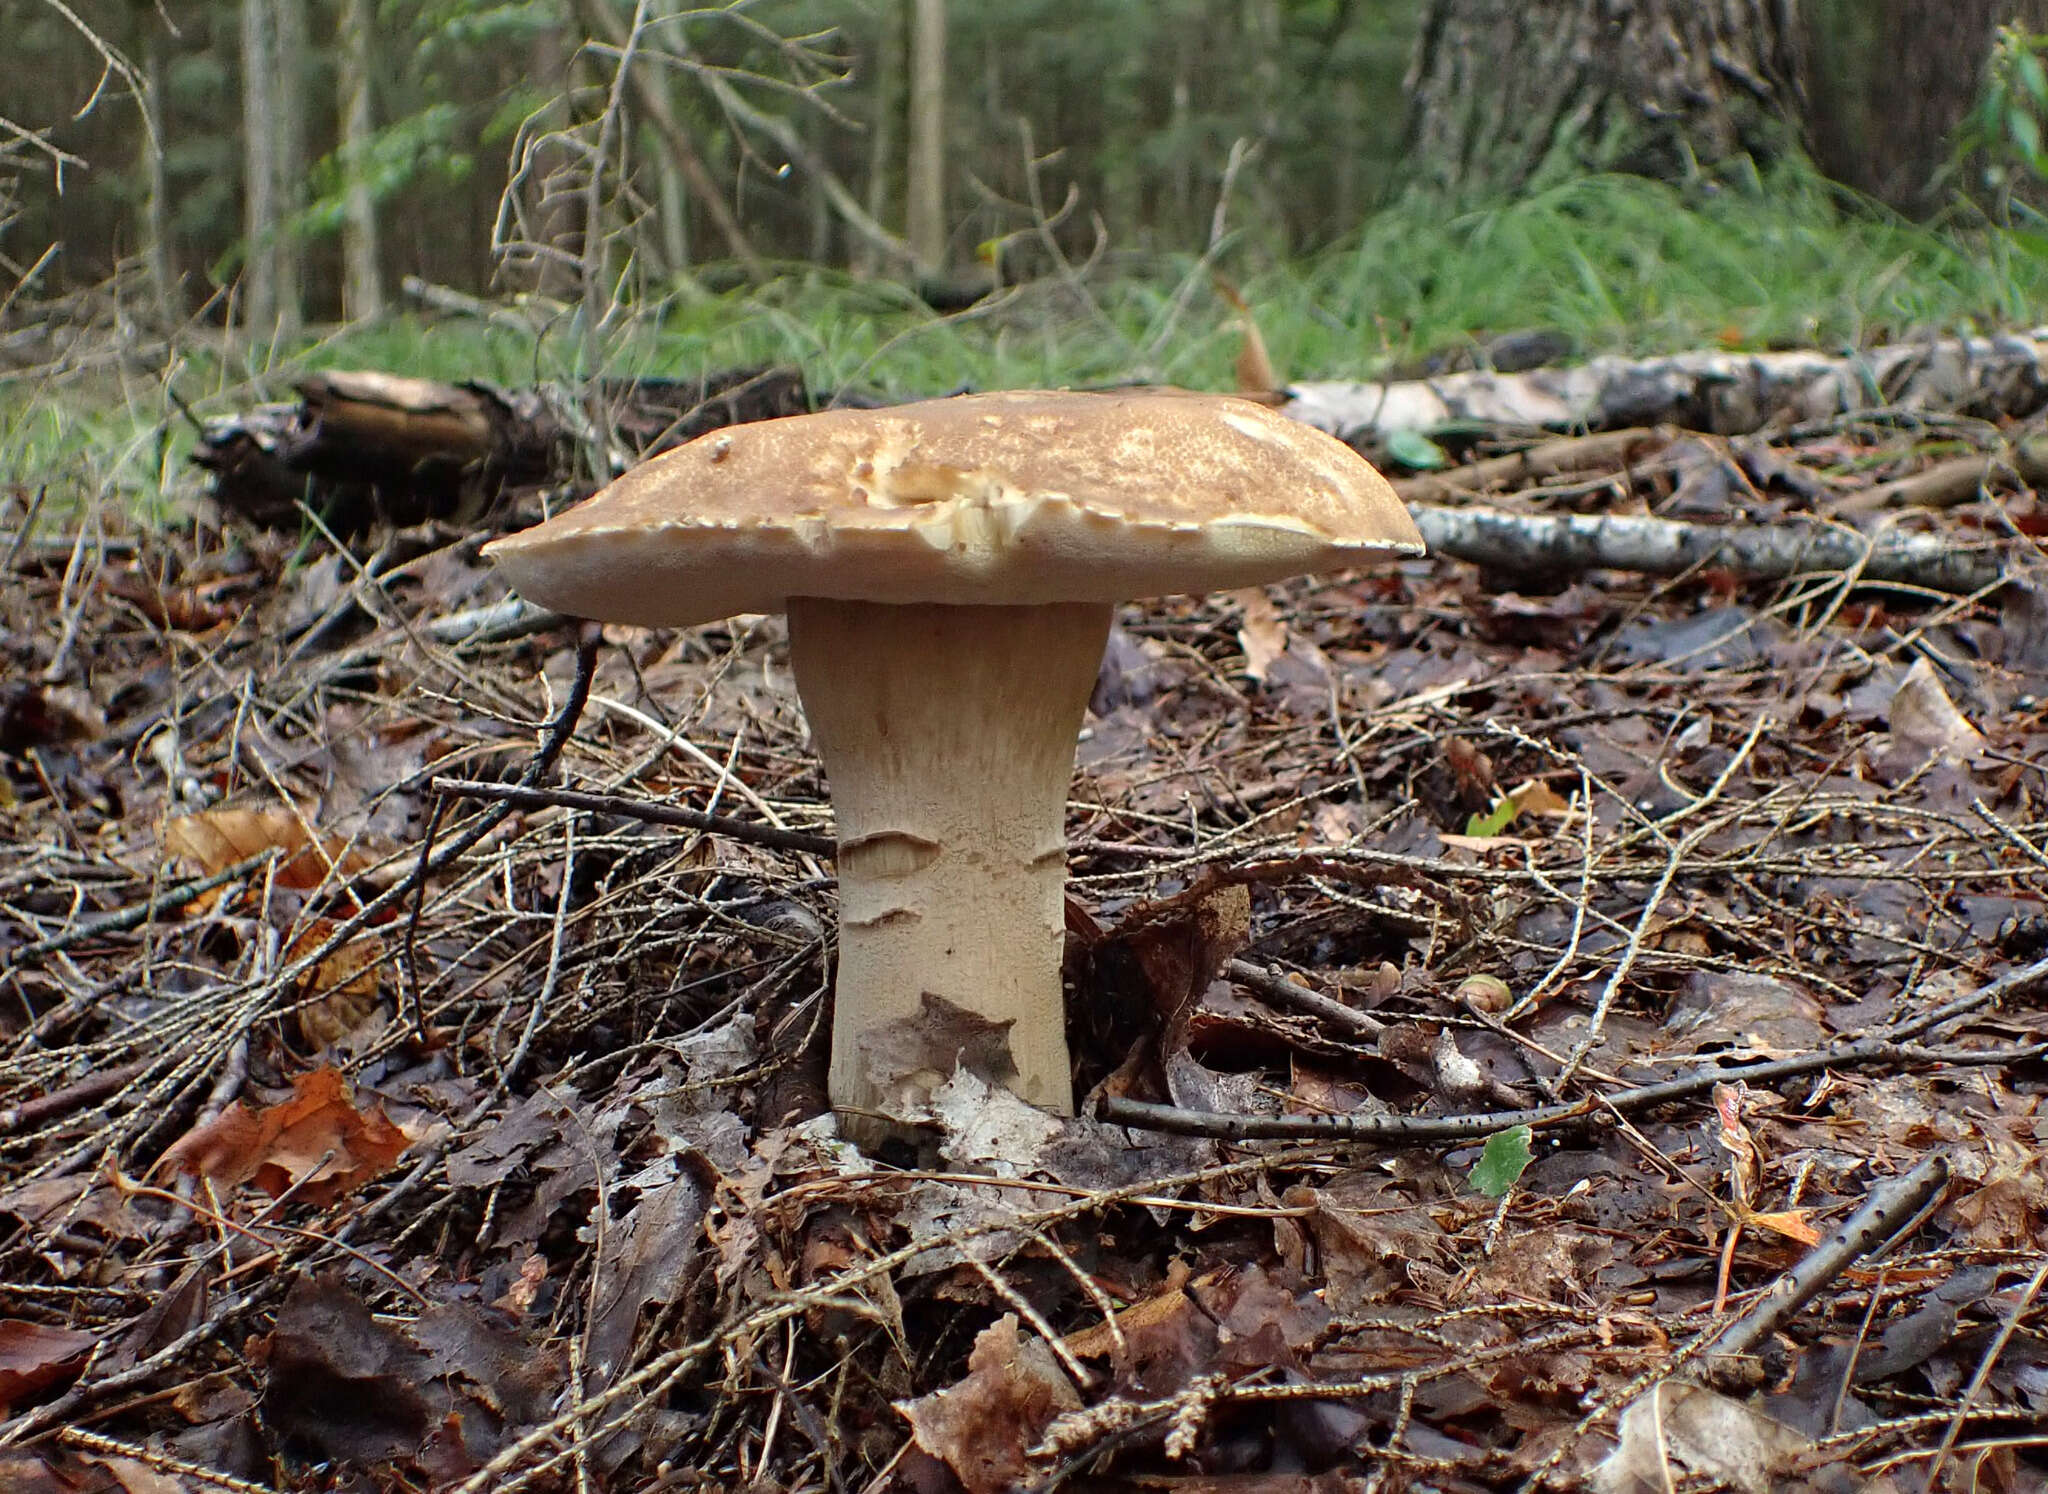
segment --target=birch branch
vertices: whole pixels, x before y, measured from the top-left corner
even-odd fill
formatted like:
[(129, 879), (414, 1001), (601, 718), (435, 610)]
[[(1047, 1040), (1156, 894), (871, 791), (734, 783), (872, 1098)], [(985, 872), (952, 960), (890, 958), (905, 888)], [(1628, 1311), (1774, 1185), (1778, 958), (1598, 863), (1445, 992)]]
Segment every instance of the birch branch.
[(1285, 412), (1355, 444), (1377, 441), (1398, 430), (1428, 430), (1454, 423), (1569, 432), (1669, 423), (1713, 434), (1742, 434), (1779, 420), (1803, 421), (1871, 410), (1963, 412), (1987, 416), (2030, 414), (2048, 404), (2048, 327), (2023, 334), (1930, 340), (1874, 348), (1842, 357), (1808, 350), (1746, 354), (1708, 350), (1644, 360), (1604, 355), (1570, 367), (1548, 367), (1512, 374), (1476, 369), (1425, 379), (1382, 382), (1303, 382), (1291, 386)]
[(1693, 524), (1644, 516), (1522, 514), (1489, 507), (1443, 507), (1417, 503), (1411, 510), (1432, 552), (1507, 572), (1556, 574), (1608, 568), (1669, 577), (1703, 567), (1721, 567), (1746, 580), (1775, 580), (1804, 575), (1857, 575), (1862, 581), (1912, 586), (1952, 594), (1971, 594), (1995, 586), (2015, 574), (2008, 557), (1997, 548), (1965, 546), (1946, 536), (1885, 532), (1869, 536), (1847, 528), (1800, 525)]

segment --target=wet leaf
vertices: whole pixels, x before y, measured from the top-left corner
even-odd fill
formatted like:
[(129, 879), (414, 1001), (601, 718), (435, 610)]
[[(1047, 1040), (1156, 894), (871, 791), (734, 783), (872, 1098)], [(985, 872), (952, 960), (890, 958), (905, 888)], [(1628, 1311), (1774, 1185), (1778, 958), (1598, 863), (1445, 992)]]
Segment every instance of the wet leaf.
[(0, 1319), (0, 1407), (12, 1407), (29, 1396), (72, 1379), (83, 1367), (100, 1339), (93, 1333), (44, 1325), (16, 1319)]
[(1029, 1450), (1058, 1414), (1079, 1409), (1081, 1402), (1074, 1387), (1042, 1340), (1020, 1336), (1016, 1315), (1005, 1315), (976, 1338), (967, 1376), (956, 1384), (921, 1398), (897, 1403), (896, 1409), (910, 1422), (917, 1445), (949, 1466), (970, 1494), (1004, 1494), (1018, 1485), (1031, 1465)]

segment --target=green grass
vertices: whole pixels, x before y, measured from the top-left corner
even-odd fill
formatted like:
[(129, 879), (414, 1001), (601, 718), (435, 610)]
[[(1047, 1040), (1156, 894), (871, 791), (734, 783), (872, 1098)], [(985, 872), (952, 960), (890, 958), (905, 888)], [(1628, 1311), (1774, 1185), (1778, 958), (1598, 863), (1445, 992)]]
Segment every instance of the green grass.
[[(1565, 332), (1581, 352), (1650, 352), (1708, 345), (1850, 347), (1921, 332), (1963, 332), (2048, 321), (2048, 235), (1963, 220), (1931, 226), (1908, 223), (1797, 168), (1685, 190), (1624, 176), (1581, 179), (1499, 207), (1454, 214), (1417, 201), (1389, 208), (1344, 242), (1305, 262), (1247, 270), (1252, 242), (1226, 245), (1221, 267), (1240, 277), (1283, 378), (1359, 378), (1491, 334), (1541, 327)], [(1198, 388), (1229, 388), (1237, 338), (1201, 264), (1185, 257), (1120, 263), (1090, 276), (1085, 296), (1052, 275), (964, 316), (937, 317), (898, 288), (795, 265), (770, 284), (715, 296), (696, 291), (630, 307), (604, 337), (604, 373), (682, 376), (764, 363), (800, 363), (816, 389), (860, 386), (900, 398), (977, 388), (1157, 380)], [(174, 376), (179, 394), (203, 415), (287, 395), (291, 378), (319, 367), (373, 367), (443, 379), (479, 378), (511, 386), (576, 373), (583, 344), (573, 316), (532, 325), (397, 317), (298, 348), (185, 353)], [(30, 388), (0, 381), (0, 475), (32, 483), (59, 476), (138, 500), (193, 486), (182, 461), (191, 434), (158, 389), (134, 376)]]

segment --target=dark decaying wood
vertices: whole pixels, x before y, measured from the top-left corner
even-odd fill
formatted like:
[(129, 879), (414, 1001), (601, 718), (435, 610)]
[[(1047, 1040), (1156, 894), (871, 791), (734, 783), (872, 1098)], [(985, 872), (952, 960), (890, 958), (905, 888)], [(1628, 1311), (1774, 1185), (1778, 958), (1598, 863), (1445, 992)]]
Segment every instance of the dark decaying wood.
[(305, 522), (301, 504), (337, 533), (353, 534), (379, 522), (407, 525), (431, 519), (476, 520), (507, 490), (579, 481), (589, 469), (585, 453), (609, 449), (618, 463), (654, 453), (722, 426), (807, 411), (814, 401), (799, 370), (775, 367), (722, 372), (694, 378), (601, 381), (591, 393), (593, 407), (562, 385), (507, 391), (480, 382), (444, 383), (366, 371), (327, 371), (301, 380), (298, 403), (266, 405), (208, 424), (192, 460), (215, 474), (213, 496), (231, 513), (264, 527), (295, 529)]

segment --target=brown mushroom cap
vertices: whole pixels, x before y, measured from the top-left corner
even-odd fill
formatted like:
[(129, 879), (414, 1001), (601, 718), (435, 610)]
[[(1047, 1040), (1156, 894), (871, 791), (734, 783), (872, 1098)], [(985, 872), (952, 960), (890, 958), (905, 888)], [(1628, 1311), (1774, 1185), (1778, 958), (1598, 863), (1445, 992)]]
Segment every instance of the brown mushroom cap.
[(745, 612), (780, 612), (791, 595), (886, 603), (1014, 604), (1121, 599), (1239, 587), (1423, 549), (1420, 535), (1390, 484), (1340, 441), (1262, 406), (1235, 398), (1146, 391), (1113, 393), (1023, 392), (972, 395), (877, 410), (837, 410), (760, 422), (710, 433), (633, 469), (584, 505), (484, 549), (526, 598), (564, 613), (651, 626), (685, 626)]

